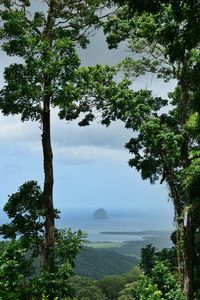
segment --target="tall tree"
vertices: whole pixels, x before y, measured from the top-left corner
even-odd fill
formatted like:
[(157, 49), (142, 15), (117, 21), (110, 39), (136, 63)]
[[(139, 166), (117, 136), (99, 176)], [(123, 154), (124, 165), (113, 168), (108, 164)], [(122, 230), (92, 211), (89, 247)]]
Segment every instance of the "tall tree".
[[(24, 0), (1, 0), (0, 14), (2, 23), (1, 32), (1, 38), (3, 42), (2, 49), (10, 56), (17, 56), (21, 58), (21, 63), (15, 63), (6, 68), (4, 74), (5, 85), (0, 94), (0, 108), (5, 115), (12, 114), (20, 114), (22, 121), (32, 120), (41, 122), (42, 136), (42, 144), (44, 163), (44, 178), (43, 201), (45, 209), (45, 250), (44, 254), (45, 266), (49, 267), (55, 242), (55, 233), (53, 199), (53, 185), (54, 181), (53, 172), (53, 155), (51, 143), (51, 107), (59, 107), (59, 116), (68, 120), (77, 118), (81, 111), (87, 112), (88, 108), (87, 102), (81, 103), (81, 99), (85, 96), (85, 101), (87, 97), (83, 87), (78, 89), (78, 81), (84, 81), (87, 77), (87, 71), (81, 73), (80, 60), (76, 52), (76, 46), (86, 47), (89, 41), (88, 37), (92, 30), (98, 26), (101, 16), (101, 12), (105, 5), (103, 1), (98, 0), (92, 1), (52, 0), (38, 1), (38, 6), (43, 4), (43, 10), (33, 11), (32, 5), (34, 1)], [(90, 114), (86, 114), (85, 122), (91, 118)]]
[(130, 161), (130, 166), (135, 167), (140, 172), (143, 179), (150, 179), (152, 184), (159, 179), (161, 183), (167, 182), (174, 205), (177, 224), (177, 252), (179, 263), (180, 276), (183, 280), (185, 294), (188, 300), (194, 300), (194, 278), (195, 260), (197, 255), (194, 244), (195, 238), (198, 234), (199, 218), (195, 212), (199, 202), (199, 190), (193, 187), (199, 182), (199, 148), (200, 144), (199, 135), (199, 86), (198, 79), (200, 70), (199, 58), (200, 32), (199, 28), (200, 8), (200, 1), (153, 1), (130, 1), (115, 0), (118, 7), (115, 15), (110, 17), (104, 28), (110, 48), (117, 47), (120, 41), (128, 39), (129, 48), (132, 53), (121, 66), (127, 75), (134, 78), (151, 72), (165, 81), (176, 80), (177, 84), (174, 92), (170, 93), (168, 99), (162, 99), (158, 97), (153, 97), (150, 92), (140, 91), (133, 98), (127, 90), (127, 97), (119, 98), (107, 103), (105, 108), (104, 119), (107, 124), (116, 118), (123, 120), (128, 128), (132, 128), (136, 134), (126, 145), (133, 157)]

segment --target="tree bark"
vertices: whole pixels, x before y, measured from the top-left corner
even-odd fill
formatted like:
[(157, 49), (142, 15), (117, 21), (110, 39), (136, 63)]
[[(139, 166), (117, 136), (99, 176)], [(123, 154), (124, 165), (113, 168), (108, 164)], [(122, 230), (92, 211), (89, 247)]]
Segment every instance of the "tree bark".
[[(53, 194), (53, 186), (54, 182), (53, 173), (53, 155), (51, 143), (51, 120), (50, 111), (51, 97), (48, 93), (48, 89), (51, 84), (51, 79), (46, 75), (44, 75), (44, 80), (43, 85), (45, 94), (43, 102), (42, 127), (43, 128), (42, 137), (43, 156), (44, 162), (44, 179), (43, 200), (45, 211), (45, 230), (44, 253), (44, 265), (43, 267), (45, 270), (52, 271), (54, 270), (54, 258), (55, 236), (55, 219), (54, 215)], [(45, 28), (42, 34), (44, 39), (48, 42), (50, 49), (52, 46), (52, 39), (51, 32), (55, 22), (54, 18), (52, 17), (56, 0), (50, 0), (49, 5), (48, 3), (49, 9), (47, 16), (47, 19)], [(46, 53), (44, 53), (45, 58)]]
[[(190, 211), (192, 206), (192, 200), (189, 191), (185, 191), (185, 207), (188, 211), (186, 217), (185, 231), (184, 240), (185, 244), (184, 247), (184, 292), (187, 300), (194, 300), (194, 258), (195, 254), (194, 245), (194, 234), (193, 217), (193, 213)], [(188, 106), (190, 97), (188, 91), (187, 83), (188, 77), (188, 62), (187, 53), (185, 53), (185, 56), (182, 62), (182, 68), (180, 73), (178, 77), (179, 81), (180, 93), (180, 112), (182, 127), (184, 128), (188, 118)], [(189, 139), (186, 132), (183, 131), (183, 141), (181, 149), (181, 157), (183, 169), (187, 168), (190, 164), (189, 153)]]
[(43, 200), (45, 211), (45, 231), (44, 254), (44, 268), (47, 269), (51, 268), (53, 265), (53, 255), (55, 243), (55, 223), (54, 218), (53, 195), (53, 185), (54, 181), (53, 176), (53, 156), (51, 144), (50, 116), (50, 101), (47, 99), (44, 100), (43, 114), (42, 123), (43, 123), (42, 144), (43, 149), (44, 169), (44, 181)]

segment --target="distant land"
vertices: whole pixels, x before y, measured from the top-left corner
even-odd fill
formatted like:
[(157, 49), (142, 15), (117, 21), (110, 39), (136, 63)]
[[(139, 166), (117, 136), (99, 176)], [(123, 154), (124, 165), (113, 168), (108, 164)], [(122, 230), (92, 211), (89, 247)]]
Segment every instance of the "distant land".
[(108, 215), (105, 209), (101, 208), (100, 208), (96, 210), (95, 211), (93, 214), (93, 219), (98, 220), (104, 220), (108, 219)]
[(138, 265), (139, 261), (140, 261), (141, 249), (147, 245), (151, 244), (159, 251), (165, 248), (171, 248), (173, 245), (170, 239), (171, 231), (160, 231), (149, 230), (145, 231), (108, 231), (102, 232), (102, 236), (103, 234), (112, 235), (124, 235), (125, 238), (130, 235), (134, 236), (143, 237), (139, 240), (134, 240), (113, 242), (105, 241), (94, 242), (89, 241), (85, 242), (84, 246), (84, 250), (77, 256), (76, 262), (76, 266), (75, 270), (78, 275), (90, 277), (93, 279), (99, 279), (105, 276), (112, 275), (118, 275), (129, 272), (134, 266)]
[(120, 232), (113, 232), (109, 231), (111, 232), (105, 232), (102, 234), (113, 235), (124, 235), (125, 238), (127, 233), (127, 235), (135, 235), (143, 237), (139, 240), (132, 240), (121, 242), (89, 242), (86, 244), (88, 248), (89, 247), (96, 249), (104, 249), (108, 251), (112, 251), (121, 254), (138, 258), (140, 258), (140, 256), (141, 248), (145, 247), (147, 245), (152, 244), (156, 249), (160, 251), (164, 248), (171, 248), (173, 245), (170, 236), (172, 232), (168, 231), (152, 231)]
[(169, 231), (163, 231), (165, 230), (161, 231), (150, 230), (146, 231), (104, 231), (99, 233), (102, 234), (107, 234), (114, 235), (112, 234), (121, 235), (137, 235), (142, 236), (140, 235), (145, 236), (152, 236), (166, 234), (166, 233), (169, 234)]

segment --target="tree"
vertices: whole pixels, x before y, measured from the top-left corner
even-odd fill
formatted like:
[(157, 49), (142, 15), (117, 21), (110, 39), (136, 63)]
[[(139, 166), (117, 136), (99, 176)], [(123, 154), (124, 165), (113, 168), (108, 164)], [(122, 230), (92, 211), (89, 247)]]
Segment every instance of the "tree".
[(136, 266), (132, 268), (132, 270), (128, 273), (127, 273), (124, 275), (126, 279), (126, 282), (129, 283), (137, 281), (142, 272), (140, 268), (138, 267), (140, 266)]
[(4, 210), (7, 214), (11, 222), (0, 226), (0, 235), (2, 235), (4, 239), (10, 239), (15, 240), (19, 238), (23, 246), (31, 249), (38, 254), (38, 250), (40, 249), (43, 239), (44, 235), (44, 209), (42, 199), (42, 192), (36, 181), (29, 181), (20, 186), (17, 192), (11, 195), (8, 200), (4, 207)]
[(74, 276), (75, 277), (71, 277), (68, 282), (72, 292), (72, 296), (76, 298), (78, 300), (104, 300), (105, 298), (103, 294), (100, 289), (96, 286), (95, 282), (90, 279), (86, 277)]
[[(53, 259), (51, 259), (55, 242), (55, 232), (53, 198), (53, 155), (51, 143), (51, 107), (58, 107), (60, 117), (69, 120), (77, 118), (81, 112), (87, 112), (88, 108), (87, 102), (82, 103), (81, 99), (87, 96), (83, 88), (78, 88), (78, 82), (87, 80), (87, 72), (81, 72), (80, 64), (80, 60), (76, 52), (76, 46), (86, 47), (89, 41), (88, 36), (92, 27), (97, 28), (101, 15), (101, 11), (104, 6), (104, 1), (97, 0), (93, 1), (50, 0), (40, 1), (40, 3), (44, 2), (46, 6), (44, 11), (32, 11), (32, 5), (33, 1), (25, 0), (2, 0), (0, 13), (2, 24), (0, 36), (3, 42), (2, 49), (10, 56), (17, 56), (21, 58), (22, 62), (12, 64), (6, 68), (4, 73), (5, 85), (0, 94), (0, 108), (5, 115), (12, 114), (20, 114), (22, 121), (31, 120), (40, 122), (42, 133), (42, 144), (44, 163), (44, 178), (43, 201), (45, 212), (45, 249), (44, 253), (45, 260), (44, 264), (45, 268), (49, 268)], [(91, 115), (88, 113), (85, 120), (90, 119)]]
[(27, 254), (20, 242), (12, 241), (4, 246), (0, 254), (0, 298), (3, 299), (13, 300), (18, 299), (29, 299), (27, 289), (27, 283), (26, 278), (32, 273), (31, 262), (27, 257)]
[(147, 245), (141, 249), (141, 257), (140, 266), (145, 275), (151, 275), (154, 267), (157, 262), (160, 261), (166, 264), (171, 272), (175, 274), (177, 274), (177, 266), (176, 251), (174, 247), (170, 248), (171, 249), (165, 248), (164, 248), (160, 251), (156, 251), (156, 248), (154, 247), (150, 244), (151, 245)]
[[(71, 295), (71, 290), (67, 280), (74, 275), (74, 263), (76, 256), (82, 248), (82, 243), (86, 235), (79, 230), (76, 232), (72, 232), (71, 229), (56, 229), (55, 235), (54, 260), (55, 259), (53, 273), (43, 269), (43, 260), (40, 255), (43, 254), (44, 230), (44, 207), (42, 199), (42, 192), (36, 181), (30, 181), (21, 185), (17, 192), (9, 196), (8, 202), (5, 204), (4, 209), (8, 216), (11, 222), (0, 226), (0, 234), (9, 241), (0, 244), (1, 251), (0, 260), (0, 267), (1, 287), (0, 298), (19, 299), (42, 299), (43, 296), (48, 296), (48, 299), (63, 299), (67, 296)], [(54, 210), (55, 217), (58, 217), (58, 211)]]
[(99, 280), (98, 279), (97, 285), (100, 289), (107, 299), (113, 300), (117, 300), (120, 291), (124, 289), (126, 282), (126, 278), (123, 276), (111, 275), (113, 276), (107, 276)]
[(143, 271), (146, 275), (151, 275), (152, 270), (155, 264), (156, 258), (156, 251), (155, 246), (154, 248), (151, 244), (141, 249), (141, 259), (140, 266)]
[(199, 134), (199, 84), (197, 80), (200, 70), (199, 57), (199, 48), (200, 36), (199, 32), (200, 1), (195, 1), (125, 1), (114, 1), (119, 6), (115, 15), (110, 17), (104, 26), (110, 48), (116, 47), (120, 41), (128, 39), (128, 45), (132, 54), (120, 65), (127, 76), (134, 78), (151, 72), (165, 81), (176, 80), (177, 84), (174, 92), (170, 93), (168, 99), (155, 98), (149, 91), (140, 91), (133, 97), (131, 92), (126, 91), (126, 97), (115, 99), (106, 103), (103, 117), (107, 126), (112, 120), (119, 119), (125, 122), (125, 126), (132, 129), (137, 134), (125, 145), (133, 156), (129, 163), (131, 167), (135, 167), (140, 172), (143, 179), (149, 179), (152, 184), (159, 179), (161, 183), (166, 182), (169, 188), (171, 200), (173, 200), (177, 225), (177, 255), (180, 279), (183, 283), (187, 300), (194, 300), (194, 272), (197, 255), (194, 245), (195, 238), (199, 227), (199, 216), (195, 213), (197, 205), (199, 208), (199, 190), (195, 188), (199, 177), (199, 147), (200, 143)]
[(144, 300), (142, 299), (149, 300), (169, 300), (173, 299), (180, 300), (184, 300), (185, 298), (182, 293), (179, 285), (176, 279), (170, 272), (166, 266), (162, 262), (157, 262), (152, 270), (151, 276), (141, 275), (140, 279), (136, 283), (132, 283), (126, 286), (126, 287), (120, 294), (122, 295), (117, 299), (122, 300)]
[(67, 230), (56, 230), (56, 243), (54, 249), (54, 255), (55, 263), (53, 272), (49, 272), (48, 270), (43, 270), (35, 275), (29, 282), (29, 289), (35, 300), (36, 299), (41, 299), (43, 295), (47, 296), (49, 300), (54, 299), (61, 300), (67, 297), (72, 295), (72, 291), (71, 287), (69, 283), (69, 279), (74, 275), (74, 263), (76, 256), (82, 249), (82, 243), (85, 237), (85, 235), (79, 230), (76, 232), (72, 232), (70, 228)]
[(48, 299), (54, 299), (61, 300), (72, 295), (72, 289), (68, 281), (74, 274), (73, 270), (75, 257), (81, 249), (81, 244), (84, 237), (81, 231), (73, 232), (70, 230), (62, 230), (56, 232), (56, 245), (54, 249), (55, 253), (54, 254), (56, 265), (53, 273), (37, 267), (38, 265), (37, 257), (33, 258), (30, 254), (30, 246), (26, 248), (22, 240), (14, 240), (7, 242), (1, 250), (0, 257), (0, 298), (12, 300), (19, 299), (33, 299), (42, 300), (44, 295)]

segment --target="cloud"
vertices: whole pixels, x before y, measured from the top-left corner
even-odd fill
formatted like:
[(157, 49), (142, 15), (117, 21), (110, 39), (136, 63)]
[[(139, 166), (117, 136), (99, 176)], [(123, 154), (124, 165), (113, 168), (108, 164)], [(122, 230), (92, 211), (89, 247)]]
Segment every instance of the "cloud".
[[(98, 122), (94, 123), (90, 126), (80, 128), (76, 121), (68, 123), (64, 121), (60, 121), (57, 115), (57, 110), (52, 110), (52, 143), (55, 150), (55, 159), (68, 163), (90, 163), (96, 160), (104, 160), (108, 161), (112, 160), (119, 161), (123, 159), (128, 160), (128, 152), (124, 148), (124, 144), (130, 140), (133, 131), (125, 129), (123, 123), (119, 121), (114, 123), (108, 128), (101, 126)], [(16, 147), (25, 149), (30, 152), (41, 152), (41, 131), (39, 122), (26, 122), (22, 123), (19, 116), (11, 116), (5, 117), (0, 114), (0, 142), (8, 147), (12, 144)], [(126, 43), (121, 43), (117, 50), (108, 50), (108, 48), (102, 31), (98, 31), (98, 33), (92, 38), (88, 48), (84, 50), (78, 49), (83, 65), (93, 65), (97, 63), (108, 64), (116, 64), (126, 56)], [(146, 75), (133, 81), (133, 89), (136, 90), (143, 88), (153, 89), (156, 95), (166, 96), (168, 91), (173, 89), (175, 82), (165, 83), (161, 80), (157, 80), (150, 74)], [(3, 68), (13, 62), (20, 62), (19, 58), (6, 56), (2, 51), (1, 53), (2, 63), (0, 67), (0, 85), (3, 86)]]
[(74, 147), (72, 146), (68, 146), (70, 147), (65, 147), (55, 148), (55, 159), (57, 162), (69, 164), (84, 164), (93, 163), (97, 161), (100, 162), (117, 162), (119, 163), (128, 161), (129, 157), (128, 152), (122, 149), (116, 149), (94, 146), (78, 146)]
[[(92, 124), (91, 126), (83, 127), (79, 127), (76, 121), (68, 123), (64, 121), (60, 121), (55, 110), (52, 113), (52, 141), (54, 152), (54, 158), (59, 162), (64, 162), (69, 164), (90, 163), (96, 160), (117, 161), (127, 159), (127, 152), (124, 148), (124, 144), (129, 140), (132, 134), (130, 130), (125, 129), (122, 122), (117, 122), (107, 128), (97, 123)], [(41, 152), (41, 130), (38, 122), (24, 122), (23, 124), (18, 116), (9, 116), (7, 117), (0, 115), (0, 142), (8, 147), (10, 145), (21, 148), (30, 152)]]
[(132, 131), (124, 128), (124, 124), (122, 122), (118, 121), (114, 123), (109, 127), (102, 126), (102, 125), (96, 122), (93, 123), (89, 126), (83, 127), (79, 127), (76, 121), (69, 123), (63, 122), (65, 121), (60, 121), (54, 117), (52, 124), (52, 134), (54, 143), (58, 146), (81, 146), (79, 145), (86, 146), (90, 145), (93, 146), (104, 147), (116, 149), (121, 149), (124, 145), (130, 138), (132, 135)]
[(39, 128), (39, 123), (35, 122), (23, 122), (21, 121), (19, 116), (6, 116), (6, 117), (1, 114), (0, 115), (0, 141), (3, 142), (11, 142), (20, 143), (26, 141), (36, 141), (41, 134), (41, 130)]
[(124, 59), (127, 53), (126, 50), (127, 49), (126, 42), (120, 43), (117, 49), (108, 49), (108, 44), (107, 46), (106, 38), (102, 30), (98, 30), (95, 35), (91, 37), (90, 42), (86, 49), (77, 48), (77, 51), (81, 59), (81, 61), (82, 65), (86, 65), (86, 66), (90, 65), (103, 64), (113, 65), (118, 63), (123, 59)]

